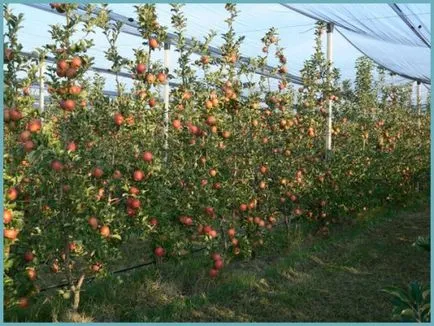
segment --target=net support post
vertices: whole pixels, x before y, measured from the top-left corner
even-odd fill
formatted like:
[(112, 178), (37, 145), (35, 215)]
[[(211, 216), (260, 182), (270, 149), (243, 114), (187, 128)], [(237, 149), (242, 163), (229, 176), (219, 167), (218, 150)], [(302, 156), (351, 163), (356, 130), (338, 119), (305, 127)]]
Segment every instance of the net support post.
[(422, 82), (418, 81), (417, 82), (416, 98), (417, 112), (418, 124), (418, 128), (422, 127), (421, 126), (421, 83)]

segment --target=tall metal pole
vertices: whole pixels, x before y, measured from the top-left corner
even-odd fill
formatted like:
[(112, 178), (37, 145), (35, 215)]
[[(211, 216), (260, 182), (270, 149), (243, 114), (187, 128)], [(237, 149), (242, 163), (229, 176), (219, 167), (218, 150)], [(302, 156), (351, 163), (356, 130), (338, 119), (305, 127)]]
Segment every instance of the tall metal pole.
[(421, 82), (419, 81), (417, 81), (417, 106), (418, 124), (419, 129), (421, 126)]
[[(164, 140), (165, 158), (165, 162), (167, 162), (168, 152), (168, 139), (169, 117), (169, 96), (170, 92), (168, 80), (164, 86)], [(169, 70), (169, 58), (170, 44), (169, 42), (165, 42), (164, 47), (164, 67)]]
[[(328, 99), (327, 121), (326, 136), (326, 157), (328, 157), (332, 148), (332, 101), (330, 97)], [(334, 23), (327, 23), (327, 60), (329, 63), (329, 72), (332, 73), (333, 51), (333, 38), (332, 38), (334, 27)]]
[(44, 78), (45, 70), (45, 62), (43, 58), (40, 62), (39, 71), (39, 111), (43, 113), (45, 104), (44, 106), (45, 94)]

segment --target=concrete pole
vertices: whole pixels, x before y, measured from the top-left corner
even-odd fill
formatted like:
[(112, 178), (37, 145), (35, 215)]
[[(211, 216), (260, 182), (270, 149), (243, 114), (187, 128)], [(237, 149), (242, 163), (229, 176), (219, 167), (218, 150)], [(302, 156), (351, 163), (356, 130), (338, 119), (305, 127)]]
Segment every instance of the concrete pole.
[(416, 98), (417, 108), (418, 124), (419, 129), (421, 126), (421, 82), (419, 81), (417, 81), (417, 89)]
[(44, 104), (45, 98), (45, 87), (44, 83), (45, 79), (44, 80), (45, 68), (45, 62), (43, 59), (40, 61), (39, 72), (39, 111), (42, 112), (44, 111), (45, 102)]
[[(165, 158), (165, 162), (167, 162), (168, 152), (168, 139), (169, 117), (169, 96), (170, 92), (169, 83), (167, 79), (165, 86), (164, 84), (164, 140)], [(170, 44), (169, 42), (165, 42), (164, 47), (164, 67), (169, 70), (169, 58)]]
[[(332, 101), (329, 97), (328, 100), (327, 120), (326, 137), (326, 157), (328, 157), (332, 148)], [(327, 61), (330, 63), (329, 70), (331, 72), (333, 68), (332, 69), (333, 55), (333, 40), (332, 35), (333, 37), (334, 24), (332, 23), (327, 23)]]

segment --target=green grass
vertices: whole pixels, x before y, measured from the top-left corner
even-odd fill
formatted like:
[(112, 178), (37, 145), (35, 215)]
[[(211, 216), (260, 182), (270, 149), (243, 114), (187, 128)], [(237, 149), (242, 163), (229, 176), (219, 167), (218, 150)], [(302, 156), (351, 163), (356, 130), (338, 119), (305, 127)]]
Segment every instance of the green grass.
[[(386, 208), (365, 212), (359, 216), (356, 223), (350, 223), (333, 227), (328, 238), (302, 236), (306, 231), (293, 232), (291, 246), (265, 249), (259, 252), (256, 259), (249, 261), (239, 261), (227, 266), (216, 280), (208, 278), (209, 258), (198, 256), (176, 263), (167, 263), (95, 281), (86, 287), (82, 295), (80, 314), (65, 313), (68, 302), (54, 292), (40, 300), (25, 312), (16, 310), (6, 311), (6, 316), (9, 320), (68, 321), (139, 321), (228, 321), (240, 322), (341, 321), (353, 322), (370, 321), (391, 321), (392, 306), (388, 296), (379, 290), (388, 286), (405, 286), (413, 280), (429, 283), (430, 262), (428, 253), (412, 245), (419, 235), (425, 236), (429, 234), (429, 209), (427, 201), (423, 200), (401, 210)], [(283, 242), (287, 235), (282, 231), (275, 234), (276, 241)]]

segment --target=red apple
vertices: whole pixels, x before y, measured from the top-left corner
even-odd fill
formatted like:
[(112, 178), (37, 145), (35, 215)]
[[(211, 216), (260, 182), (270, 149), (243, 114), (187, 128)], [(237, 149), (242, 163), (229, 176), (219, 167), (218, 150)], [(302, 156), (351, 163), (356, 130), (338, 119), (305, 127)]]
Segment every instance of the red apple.
[(23, 297), (19, 299), (18, 304), (20, 308), (24, 309), (28, 307), (29, 305), (29, 303), (28, 298), (24, 297)]
[(137, 171), (134, 171), (133, 175), (133, 179), (138, 182), (142, 180), (143, 180), (144, 176), (144, 172), (140, 170), (135, 170)]
[(164, 248), (160, 247), (156, 247), (158, 248), (155, 248), (154, 253), (157, 257), (162, 257), (165, 255), (165, 251)]
[(156, 218), (152, 218), (149, 222), (149, 224), (153, 226), (157, 226), (158, 224), (158, 220)]
[(214, 261), (221, 260), (222, 260), (222, 258), (220, 254), (218, 253), (213, 253), (211, 256), (211, 257)]
[(215, 126), (217, 122), (217, 119), (213, 116), (208, 116), (206, 122), (207, 125), (211, 126)]
[(142, 155), (144, 161), (149, 163), (150, 162), (153, 160), (153, 156), (152, 152), (148, 151), (147, 151), (143, 153), (143, 157)]
[(182, 126), (181, 121), (176, 119), (174, 120), (173, 120), (172, 124), (175, 129), (180, 129)]
[(8, 224), (12, 221), (13, 215), (12, 211), (10, 210), (4, 209), (4, 213), (3, 220), (4, 224)]
[(228, 229), (227, 233), (230, 238), (231, 238), (235, 237), (236, 231), (234, 228), (229, 228), (231, 229)]
[(146, 70), (146, 65), (141, 63), (139, 63), (138, 65), (137, 63), (136, 70), (137, 74), (143, 74)]
[(60, 70), (66, 71), (69, 67), (69, 64), (64, 60), (59, 60), (57, 63), (57, 68)]
[(140, 200), (136, 198), (132, 198), (129, 204), (130, 207), (134, 209), (139, 209), (141, 205), (141, 204)]
[(26, 152), (28, 153), (32, 151), (35, 147), (35, 143), (33, 141), (29, 140), (28, 140), (24, 142), (23, 147), (25, 151)]
[(149, 99), (148, 103), (151, 108), (155, 106), (156, 105), (156, 101), (155, 98), (150, 98), (152, 99)]
[(30, 132), (35, 133), (39, 132), (40, 131), (42, 127), (42, 123), (41, 120), (37, 119), (33, 119), (27, 124), (27, 128)]
[(73, 111), (75, 109), (75, 105), (76, 105), (75, 101), (70, 99), (68, 99), (61, 102), (61, 106), (64, 110), (69, 111)]
[(74, 141), (70, 141), (67, 145), (66, 150), (67, 148), (67, 151), (73, 152), (77, 150), (77, 146), (75, 142)]
[(105, 226), (102, 226), (100, 230), (100, 234), (104, 237), (108, 237), (110, 235), (110, 231), (109, 227), (104, 225)]
[(27, 262), (31, 262), (34, 258), (34, 254), (30, 251), (26, 251), (24, 254), (24, 260)]
[(92, 216), (93, 217), (89, 217), (88, 222), (88, 223), (91, 227), (92, 229), (96, 230), (98, 227), (98, 220), (97, 218)]
[(224, 266), (224, 262), (221, 260), (216, 260), (214, 263), (214, 268), (217, 270), (219, 270), (223, 268)]
[(141, 192), (140, 191), (137, 187), (130, 187), (129, 192), (129, 193), (133, 195), (137, 195)]
[(149, 45), (152, 49), (156, 49), (158, 46), (159, 45), (157, 40), (154, 38), (150, 38), (149, 41)]
[(102, 169), (98, 167), (95, 167), (92, 172), (92, 176), (94, 176), (96, 178), (101, 178), (104, 173)]
[(30, 268), (28, 269), (27, 270), (27, 277), (32, 281), (36, 280), (37, 274), (35, 268)]
[(209, 271), (209, 276), (212, 278), (216, 278), (218, 275), (219, 271), (216, 269), (214, 268)]
[(115, 113), (114, 116), (114, 121), (117, 126), (121, 126), (123, 124), (124, 120), (124, 118), (121, 113)]
[(57, 160), (53, 160), (51, 163), (51, 167), (55, 172), (59, 172), (64, 168), (63, 164), (59, 161)]
[(15, 229), (4, 229), (4, 237), (11, 240), (15, 240), (17, 238), (19, 231)]
[(158, 81), (162, 84), (166, 83), (167, 77), (165, 76), (167, 75), (162, 72), (160, 72), (157, 76)]
[(71, 61), (71, 62), (70, 66), (74, 68), (78, 68), (77, 69), (81, 67), (82, 63), (82, 61), (80, 57), (74, 57)]

